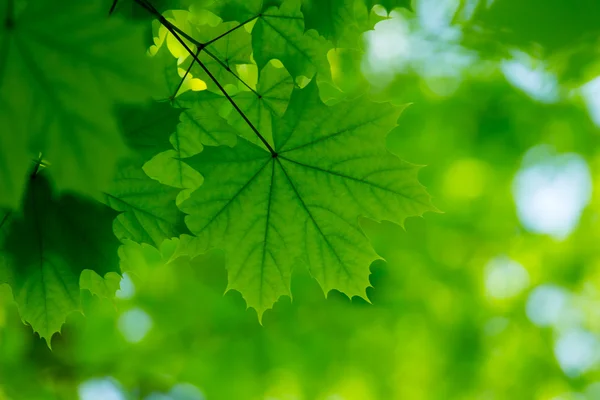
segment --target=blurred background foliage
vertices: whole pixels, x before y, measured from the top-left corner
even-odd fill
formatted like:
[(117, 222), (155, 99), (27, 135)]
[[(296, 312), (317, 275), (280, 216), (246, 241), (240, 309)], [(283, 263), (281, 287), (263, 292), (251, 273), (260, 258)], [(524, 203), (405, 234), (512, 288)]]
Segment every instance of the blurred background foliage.
[[(594, 0), (413, 0), (412, 11), (397, 9), (384, 19), (385, 10), (375, 7), (382, 21), (364, 35), (364, 49), (334, 49), (329, 54), (335, 86), (325, 81), (321, 85), (322, 97), (332, 102), (366, 92), (375, 99), (411, 104), (387, 139), (390, 151), (411, 162), (427, 165), (419, 175), (443, 213), (408, 220), (404, 229), (388, 223), (361, 222), (384, 260), (372, 264), (370, 303), (331, 292), (326, 301), (318, 285), (302, 270), (293, 279), (294, 300), (282, 299), (264, 317), (262, 327), (236, 291), (223, 294), (227, 283), (222, 254), (216, 252), (191, 260), (168, 262), (177, 240), (166, 242), (160, 249), (128, 242), (120, 248), (121, 267), (125, 274), (115, 299), (109, 300), (83, 291), (85, 315), (72, 314), (61, 334), (54, 337), (51, 350), (21, 322), (7, 286), (0, 286), (0, 399), (165, 400), (215, 400), (528, 399), (543, 400), (600, 399), (600, 194), (600, 60), (600, 3)], [(201, 82), (188, 82), (188, 88), (205, 89)]]

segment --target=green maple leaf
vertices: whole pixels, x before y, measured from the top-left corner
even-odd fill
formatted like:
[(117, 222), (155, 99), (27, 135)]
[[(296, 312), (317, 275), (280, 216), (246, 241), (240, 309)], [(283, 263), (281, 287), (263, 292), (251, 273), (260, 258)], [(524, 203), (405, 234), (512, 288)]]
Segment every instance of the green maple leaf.
[[(203, 43), (213, 42), (207, 45), (203, 52), (198, 53), (198, 57), (218, 81), (221, 85), (232, 84), (237, 84), (237, 80), (230, 70), (235, 73), (235, 69), (236, 65), (247, 64), (251, 64), (251, 54), (252, 50), (250, 33), (243, 27), (233, 29), (240, 25), (234, 21), (220, 24), (215, 27), (204, 25), (196, 26), (192, 35), (196, 39)], [(193, 76), (204, 80), (210, 90), (219, 91), (217, 86), (201, 67), (195, 62), (192, 70)], [(188, 63), (192, 63), (194, 61), (193, 57), (188, 57)], [(181, 66), (187, 69), (187, 63)]]
[(365, 2), (361, 0), (331, 0), (327, 1), (311, 0), (302, 0), (302, 11), (304, 15), (306, 29), (314, 29), (327, 39), (331, 41), (337, 48), (354, 49), (360, 49), (364, 46), (361, 37), (362, 33), (368, 30), (374, 29), (375, 24), (386, 18), (375, 14), (372, 10), (374, 3), (369, 1)]
[(5, 281), (10, 284), (22, 318), (50, 345), (52, 335), (59, 331), (68, 314), (80, 309), (80, 292), (79, 281), (81, 272), (85, 269), (90, 269), (101, 275), (119, 271), (117, 252), (119, 243), (113, 235), (111, 224), (116, 213), (100, 203), (70, 195), (55, 198), (43, 171), (30, 180), (22, 215), (15, 212), (6, 215), (0, 228), (1, 249)]
[(335, 44), (343, 37), (351, 33), (358, 36), (359, 32), (356, 29), (355, 4), (356, 0), (332, 0), (328, 1), (312, 0), (304, 0), (302, 3), (302, 9), (307, 29), (316, 29), (321, 35), (330, 40)]
[(282, 0), (216, 0), (207, 8), (222, 18), (224, 22), (232, 21), (243, 22), (248, 20), (254, 18), (271, 6), (277, 6), (281, 4)]
[(167, 102), (153, 102), (149, 105), (145, 107), (124, 107), (119, 111), (120, 116), (121, 128), (124, 134), (124, 139), (126, 144), (131, 151), (130, 160), (135, 164), (140, 166), (155, 155), (162, 151), (168, 150), (171, 146), (169, 138), (179, 122), (181, 110), (174, 108)]
[(184, 190), (178, 195), (177, 202), (181, 202), (202, 184), (203, 180), (201, 175), (182, 161), (182, 158), (188, 158), (201, 152), (205, 145), (213, 146), (222, 145), (232, 146), (236, 143), (237, 133), (220, 114), (224, 114), (222, 110), (228, 101), (223, 96), (207, 91), (187, 93), (175, 101), (175, 105), (182, 107), (179, 123), (176, 130), (170, 137), (172, 148), (157, 155), (144, 165), (144, 169), (149, 176), (163, 184)]
[(293, 0), (286, 0), (279, 8), (271, 7), (264, 12), (255, 24), (252, 33), (252, 40), (255, 60), (260, 70), (272, 59), (279, 59), (293, 77), (304, 76), (310, 78), (317, 72), (322, 79), (330, 76), (330, 69), (326, 54), (332, 45), (314, 30), (305, 31), (303, 14), (300, 10), (300, 2)]
[(115, 234), (120, 240), (129, 239), (141, 243), (146, 243), (158, 246), (165, 240), (188, 232), (183, 221), (183, 215), (175, 205), (178, 189), (160, 183), (150, 178), (142, 168), (144, 163), (157, 154), (170, 148), (169, 135), (176, 129), (181, 111), (172, 107), (168, 102), (157, 102), (144, 109), (128, 109), (123, 112), (123, 129), (127, 144), (134, 153), (131, 159), (121, 164), (111, 187), (105, 194), (104, 199), (107, 205), (120, 213), (113, 225)]
[(99, 275), (94, 271), (85, 269), (81, 273), (79, 283), (81, 289), (85, 289), (102, 298), (109, 299), (113, 299), (117, 290), (119, 290), (122, 277), (114, 272), (109, 272), (103, 277)]
[(315, 81), (304, 89), (296, 89), (284, 117), (273, 122), (273, 154), (266, 147), (241, 139), (234, 148), (210, 147), (186, 161), (205, 177), (205, 182), (181, 207), (187, 214), (186, 223), (195, 236), (179, 253), (189, 255), (204, 252), (212, 248), (223, 248), (227, 251), (229, 288), (240, 291), (250, 307), (256, 308), (260, 317), (281, 295), (290, 295), (290, 277), (295, 266), (305, 264), (326, 293), (336, 288), (348, 295), (366, 298), (371, 262), (378, 258), (358, 223), (361, 216), (377, 220), (387, 220), (402, 224), (405, 218), (436, 209), (431, 205), (429, 196), (417, 180), (418, 167), (403, 161), (388, 152), (385, 147), (385, 136), (394, 127), (403, 107), (371, 102), (364, 98), (330, 107), (322, 104)]
[(396, 8), (405, 8), (412, 11), (412, 0), (365, 0), (366, 5), (370, 10), (373, 6), (377, 5), (381, 5), (383, 7), (389, 12)]
[(162, 184), (152, 179), (139, 167), (129, 165), (121, 168), (110, 191), (105, 194), (105, 203), (120, 213), (115, 220), (113, 226), (115, 235), (121, 240), (128, 239), (141, 243), (146, 243), (158, 246), (165, 240), (188, 232), (183, 221), (183, 215), (178, 209), (175, 204), (179, 190), (175, 188)]
[(48, 174), (58, 190), (69, 190), (93, 195), (100, 188), (106, 188), (111, 180), (117, 161), (126, 153), (114, 113), (116, 103), (138, 102), (149, 97), (153, 87), (152, 69), (144, 50), (143, 28), (118, 18), (107, 18), (107, 3), (99, 1), (79, 2), (58, 2), (46, 0), (26, 2), (24, 7), (12, 7), (13, 2), (5, 2), (0, 8), (0, 120), (9, 131), (3, 136), (0, 148), (0, 160), (11, 160), (11, 169), (0, 165), (0, 181), (3, 189), (0, 193), (0, 207), (17, 208), (27, 181), (26, 171), (32, 159), (40, 152), (54, 165)]
[[(272, 141), (272, 116), (280, 117), (284, 114), (294, 87), (294, 81), (287, 71), (283, 68), (278, 68), (269, 63), (261, 71), (259, 80), (255, 92), (246, 91), (233, 96), (234, 101), (242, 111), (251, 121), (255, 121), (256, 127), (267, 140)], [(228, 120), (241, 136), (257, 145), (260, 141), (240, 114), (234, 111)]]

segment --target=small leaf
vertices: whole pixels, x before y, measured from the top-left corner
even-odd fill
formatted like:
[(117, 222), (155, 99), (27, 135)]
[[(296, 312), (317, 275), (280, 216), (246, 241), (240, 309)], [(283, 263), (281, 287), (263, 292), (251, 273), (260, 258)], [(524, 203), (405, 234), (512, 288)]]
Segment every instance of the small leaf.
[(102, 277), (92, 270), (83, 270), (81, 274), (79, 284), (81, 289), (85, 289), (102, 298), (110, 299), (114, 298), (116, 291), (120, 288), (121, 277), (119, 274), (112, 272), (107, 273), (104, 278)]
[(380, 5), (385, 8), (388, 13), (389, 13), (396, 8), (404, 8), (409, 10), (413, 10), (411, 5), (412, 1), (410, 0), (364, 0), (368, 8), (371, 9), (376, 5)]

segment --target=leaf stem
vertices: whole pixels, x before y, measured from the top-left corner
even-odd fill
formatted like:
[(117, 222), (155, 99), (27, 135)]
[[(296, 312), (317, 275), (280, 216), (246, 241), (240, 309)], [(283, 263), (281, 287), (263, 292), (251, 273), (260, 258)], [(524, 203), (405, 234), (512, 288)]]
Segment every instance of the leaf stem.
[(204, 48), (205, 45), (188, 34), (170, 22), (150, 3), (146, 0), (133, 0), (138, 4), (144, 8), (152, 14), (158, 19), (161, 24), (171, 31), (172, 29), (182, 36), (187, 40), (195, 45), (200, 49)]
[(238, 29), (243, 26), (251, 22), (259, 17), (261, 15), (257, 15), (247, 20), (232, 28), (215, 38), (205, 43), (205, 46), (207, 46)]
[(113, 0), (111, 7), (109, 11), (109, 17), (114, 12), (116, 7), (119, 0)]
[(41, 153), (40, 154), (37, 160), (35, 160), (35, 165), (34, 169), (31, 174), (30, 178), (33, 180), (37, 175), (42, 164), (43, 157)]
[(0, 222), (0, 228), (2, 228), (7, 221), (10, 216), (12, 212), (13, 211), (7, 211)]
[[(178, 85), (170, 99), (172, 101), (176, 98), (177, 94), (182, 86), (185, 80), (189, 74), (194, 64), (195, 60), (192, 60), (191, 64), (189, 66), (186, 71), (184, 75), (181, 79)], [(197, 49), (196, 53), (196, 57), (198, 56), (201, 51), (201, 49)]]

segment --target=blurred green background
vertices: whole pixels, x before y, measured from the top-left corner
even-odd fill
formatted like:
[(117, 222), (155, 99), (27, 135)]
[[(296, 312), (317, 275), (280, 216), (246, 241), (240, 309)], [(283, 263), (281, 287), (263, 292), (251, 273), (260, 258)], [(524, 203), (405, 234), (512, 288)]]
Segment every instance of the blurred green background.
[(375, 99), (411, 104), (387, 139), (390, 151), (411, 162), (427, 165), (419, 175), (443, 213), (408, 220), (404, 229), (388, 223), (362, 222), (378, 253), (386, 260), (372, 264), (370, 303), (333, 292), (325, 299), (317, 283), (301, 270), (293, 278), (294, 301), (283, 299), (264, 315), (262, 327), (237, 292), (227, 292), (223, 253), (165, 264), (177, 241), (166, 242), (160, 250), (128, 242), (120, 248), (121, 267), (125, 274), (115, 300), (100, 299), (84, 291), (84, 315), (72, 314), (61, 334), (54, 337), (51, 350), (21, 322), (8, 286), (0, 286), (0, 399), (163, 400), (267, 400), (526, 399), (543, 400), (600, 399), (600, 196), (595, 188), (600, 187), (600, 4), (596, 0), (415, 0), (412, 12), (397, 10), (365, 35), (365, 52), (342, 50), (330, 53), (335, 82), (350, 95), (368, 91)]

